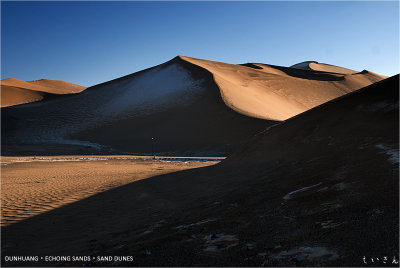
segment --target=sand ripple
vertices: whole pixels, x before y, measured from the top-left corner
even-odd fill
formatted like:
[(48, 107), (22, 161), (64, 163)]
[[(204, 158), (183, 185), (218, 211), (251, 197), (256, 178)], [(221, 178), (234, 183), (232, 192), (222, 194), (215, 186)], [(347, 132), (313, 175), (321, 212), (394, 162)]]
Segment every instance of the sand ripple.
[(174, 162), (142, 160), (135, 159), (127, 160), (102, 158), (85, 161), (54, 161), (50, 159), (46, 161), (19, 157), (18, 159), (7, 159), (2, 161), (1, 200), (2, 213), (1, 218), (1, 225), (5, 226), (82, 199), (101, 192), (139, 180), (166, 173), (209, 165), (216, 162)]

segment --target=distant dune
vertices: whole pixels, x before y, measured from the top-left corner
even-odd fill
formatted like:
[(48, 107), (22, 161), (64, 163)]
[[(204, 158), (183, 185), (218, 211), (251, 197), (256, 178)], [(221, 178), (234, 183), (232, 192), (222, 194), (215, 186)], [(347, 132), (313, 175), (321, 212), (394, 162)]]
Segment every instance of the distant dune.
[(51, 90), (46, 91), (49, 93), (58, 94), (68, 94), (77, 93), (81, 92), (87, 88), (85, 87), (68, 82), (59, 80), (55, 80), (41, 79), (42, 80), (29, 81), (29, 83), (36, 85), (37, 85), (51, 89)]
[(42, 100), (43, 98), (44, 93), (36, 91), (28, 90), (23, 88), (15, 87), (11, 86), (1, 85), (1, 107), (6, 107), (21, 104), (34, 102)]
[(73, 84), (68, 82), (55, 80), (51, 80), (43, 79), (35, 81), (30, 81), (26, 82), (15, 78), (11, 78), (7, 79), (1, 80), (1, 107), (4, 107), (21, 104), (35, 102), (43, 99), (46, 94), (71, 94), (78, 93), (87, 88), (85, 87)]
[[(380, 81), (383, 77), (367, 71), (345, 74), (276, 66), (256, 63), (237, 65), (179, 56), (163, 64), (129, 75), (91, 87), (78, 94), (64, 95), (34, 103), (21, 106), (10, 107), (2, 110), (3, 122), (6, 127), (3, 133), (3, 148), (13, 145), (12, 151), (17, 150), (15, 144), (68, 144), (68, 150), (72, 145), (95, 149), (106, 148), (120, 152), (151, 153), (151, 138), (155, 137), (155, 149), (157, 153), (168, 154), (176, 154), (223, 155), (236, 149), (239, 144), (267, 126), (287, 119), (323, 103), (373, 83)], [(49, 87), (50, 83), (42, 80), (28, 83), (34, 87)]]

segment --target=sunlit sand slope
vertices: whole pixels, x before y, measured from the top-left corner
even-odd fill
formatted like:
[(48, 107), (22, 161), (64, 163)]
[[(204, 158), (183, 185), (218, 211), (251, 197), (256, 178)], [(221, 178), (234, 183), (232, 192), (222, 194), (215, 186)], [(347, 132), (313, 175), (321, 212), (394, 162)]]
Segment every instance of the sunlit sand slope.
[[(206, 69), (212, 73), (214, 78), (220, 89), (222, 97), (227, 106), (240, 113), (253, 117), (280, 121), (285, 120), (293, 116), (325, 102), (375, 82), (380, 81), (382, 77), (369, 72), (342, 74), (327, 73), (329, 68), (318, 70), (323, 72), (317, 72), (312, 69), (307, 71), (264, 64), (249, 64), (241, 66), (186, 57), (180, 57), (183, 59)], [(344, 68), (332, 66), (332, 68), (344, 69)]]
[(85, 87), (68, 82), (59, 80), (55, 80), (41, 79), (42, 80), (28, 81), (28, 82), (32, 84), (37, 85), (51, 89), (45, 92), (56, 94), (68, 94), (77, 93), (81, 92), (87, 88)]
[(5, 107), (20, 104), (34, 102), (42, 100), (43, 98), (44, 93), (27, 89), (11, 86), (1, 85), (1, 107)]

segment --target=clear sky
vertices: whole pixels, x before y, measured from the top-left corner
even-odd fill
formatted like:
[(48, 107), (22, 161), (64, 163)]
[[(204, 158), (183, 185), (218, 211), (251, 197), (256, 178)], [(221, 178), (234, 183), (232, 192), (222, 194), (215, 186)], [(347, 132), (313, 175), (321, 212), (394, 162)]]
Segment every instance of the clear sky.
[(26, 81), (44, 78), (67, 81), (86, 86), (97, 84), (159, 64), (181, 55), (230, 63), (258, 62), (286, 66), (308, 60), (337, 65), (360, 71), (364, 69), (389, 76), (399, 73), (399, 2), (391, 2), (7, 2), (1, 1), (1, 71), (2, 79), (13, 77)]

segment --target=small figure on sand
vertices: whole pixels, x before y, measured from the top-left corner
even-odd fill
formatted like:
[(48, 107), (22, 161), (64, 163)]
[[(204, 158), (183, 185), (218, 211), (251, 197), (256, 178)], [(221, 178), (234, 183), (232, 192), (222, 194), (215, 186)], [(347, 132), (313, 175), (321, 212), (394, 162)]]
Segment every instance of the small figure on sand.
[(155, 140), (155, 138), (154, 137), (150, 138), (152, 139), (152, 151), (153, 159), (157, 158), (155, 156), (154, 146)]

